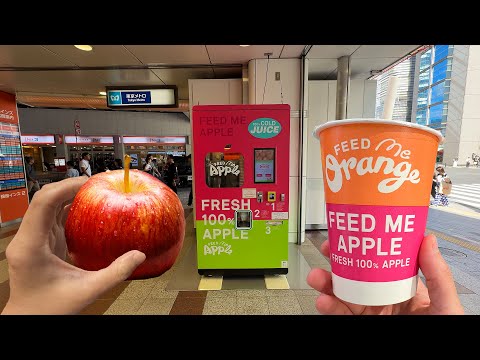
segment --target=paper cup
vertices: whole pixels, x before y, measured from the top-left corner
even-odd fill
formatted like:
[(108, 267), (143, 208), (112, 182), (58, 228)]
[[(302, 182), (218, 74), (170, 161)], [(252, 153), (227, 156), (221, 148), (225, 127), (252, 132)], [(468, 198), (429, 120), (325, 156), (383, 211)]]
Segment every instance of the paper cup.
[(427, 127), (411, 123), (376, 119), (333, 120), (314, 129), (314, 136), (320, 140), (320, 151), (323, 170), (333, 287), (333, 292), (338, 298), (351, 303), (365, 305), (386, 305), (400, 303), (413, 297), (416, 293), (418, 269), (418, 252), (424, 236), (430, 198), (431, 184), (438, 146), (444, 140), (439, 132)]

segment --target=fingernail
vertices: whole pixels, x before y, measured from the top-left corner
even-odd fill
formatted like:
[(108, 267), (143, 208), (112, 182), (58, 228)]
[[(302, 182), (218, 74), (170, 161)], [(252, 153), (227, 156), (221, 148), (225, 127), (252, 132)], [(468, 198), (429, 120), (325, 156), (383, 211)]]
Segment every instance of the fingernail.
[(146, 257), (146, 255), (142, 252), (138, 251), (134, 253), (133, 258), (135, 261), (136, 262), (140, 263), (139, 264), (145, 261)]

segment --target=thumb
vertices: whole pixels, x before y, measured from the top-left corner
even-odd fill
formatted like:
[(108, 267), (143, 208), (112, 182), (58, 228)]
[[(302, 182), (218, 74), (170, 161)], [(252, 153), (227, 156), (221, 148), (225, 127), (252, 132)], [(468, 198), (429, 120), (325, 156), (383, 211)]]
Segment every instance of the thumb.
[(137, 250), (132, 250), (119, 257), (107, 267), (101, 270), (92, 273), (91, 281), (94, 283), (91, 287), (92, 296), (95, 297), (112, 288), (129, 277), (138, 266), (145, 261), (147, 255)]
[(435, 314), (447, 313), (451, 313), (453, 309), (462, 308), (459, 300), (453, 278), (448, 265), (443, 258), (439, 251), (435, 235), (429, 235), (424, 238), (419, 253), (419, 262), (420, 268), (425, 277), (432, 310)]

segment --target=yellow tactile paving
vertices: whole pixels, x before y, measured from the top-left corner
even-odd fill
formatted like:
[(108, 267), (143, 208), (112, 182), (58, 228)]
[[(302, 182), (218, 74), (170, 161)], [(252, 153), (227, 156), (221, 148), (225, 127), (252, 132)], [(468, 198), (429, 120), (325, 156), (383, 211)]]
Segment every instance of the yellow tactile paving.
[(480, 219), (480, 214), (475, 212), (470, 211), (466, 211), (457, 209), (451, 207), (435, 206), (430, 206), (430, 208), (434, 209), (463, 216), (472, 217), (470, 218)]
[(285, 289), (290, 289), (290, 287), (286, 276), (284, 275), (266, 275), (264, 276), (265, 280), (265, 284), (267, 289), (276, 289), (280, 290)]
[(222, 289), (223, 281), (223, 277), (221, 276), (210, 276), (212, 277), (206, 276), (202, 276), (198, 288), (198, 290), (220, 290)]
[(442, 239), (460, 246), (473, 251), (480, 253), (480, 245), (476, 244), (453, 237), (440, 232), (429, 229), (427, 229), (427, 233), (430, 233)]

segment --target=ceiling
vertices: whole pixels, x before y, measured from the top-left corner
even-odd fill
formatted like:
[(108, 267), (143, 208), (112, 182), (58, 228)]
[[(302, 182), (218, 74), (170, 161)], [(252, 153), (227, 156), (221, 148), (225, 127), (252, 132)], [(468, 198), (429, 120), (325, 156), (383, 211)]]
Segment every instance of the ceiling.
[(161, 109), (161, 111), (188, 111), (188, 79), (242, 78), (242, 69), (251, 59), (266, 58), (265, 53), (272, 53), (271, 58), (300, 58), (304, 50), (308, 51), (307, 56), (309, 60), (309, 80), (336, 79), (337, 58), (346, 55), (351, 56), (351, 79), (366, 79), (371, 76), (371, 70), (381, 70), (417, 49), (420, 45), (255, 45), (245, 47), (234, 45), (94, 45), (91, 52), (81, 51), (71, 45), (0, 45), (0, 90), (12, 93), (16, 92), (18, 102), (29, 106), (107, 109), (105, 97), (98, 94), (108, 86), (133, 85), (174, 85), (178, 87), (179, 107), (172, 109)]

